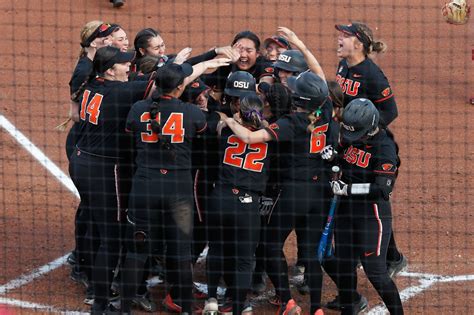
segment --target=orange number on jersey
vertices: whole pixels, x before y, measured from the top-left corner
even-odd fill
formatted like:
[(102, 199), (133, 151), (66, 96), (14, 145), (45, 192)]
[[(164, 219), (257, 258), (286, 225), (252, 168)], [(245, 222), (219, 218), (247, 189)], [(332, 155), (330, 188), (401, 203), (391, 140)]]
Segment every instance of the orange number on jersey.
[(89, 90), (85, 90), (84, 92), (82, 101), (81, 106), (80, 117), (82, 120), (86, 120), (86, 113), (89, 114), (89, 122), (96, 125), (98, 124), (98, 118), (100, 114), (100, 107), (102, 102), (103, 96), (103, 95), (96, 93), (93, 98), (88, 102), (88, 99), (90, 95), (90, 91)]
[[(227, 142), (233, 146), (226, 148), (224, 155), (223, 163), (229, 165), (251, 171), (257, 172), (261, 172), (264, 165), (261, 161), (265, 159), (267, 155), (268, 145), (267, 143), (257, 143), (248, 145), (238, 138), (233, 135), (229, 137)], [(253, 151), (248, 153), (244, 158), (237, 156), (244, 154), (247, 148)]]
[(170, 135), (171, 137), (171, 143), (182, 143), (184, 142), (184, 138), (185, 130), (183, 127), (183, 113), (171, 113), (171, 114), (164, 125), (162, 129), (162, 134), (165, 135)]
[(328, 128), (328, 124), (327, 124), (316, 127), (311, 134), (310, 145), (310, 153), (314, 154), (317, 153), (321, 152), (322, 150), (326, 145), (326, 136), (325, 132), (327, 132)]
[(227, 141), (228, 144), (233, 145), (226, 148), (224, 155), (223, 163), (226, 164), (240, 168), (242, 167), (243, 160), (240, 156), (239, 158), (238, 155), (242, 155), (245, 151), (246, 147), (246, 144), (240, 140), (240, 139), (235, 136), (230, 136)]
[[(162, 134), (171, 136), (171, 143), (180, 143), (184, 142), (184, 138), (185, 130), (183, 127), (183, 113), (171, 113), (165, 124), (162, 127)], [(151, 143), (155, 143), (159, 141), (158, 135), (152, 131), (151, 124), (151, 118), (149, 112), (144, 112), (140, 118), (140, 122), (146, 123), (146, 132), (141, 132), (141, 138), (142, 142)], [(155, 120), (160, 124), (160, 113), (157, 113)]]
[[(140, 122), (144, 122), (148, 124), (146, 124), (146, 130), (148, 131), (141, 133), (141, 138), (142, 142), (149, 143), (156, 143), (158, 140), (158, 135), (152, 131), (151, 124), (151, 120), (150, 113), (148, 112), (144, 112), (140, 117)], [(159, 112), (156, 117), (159, 118)]]

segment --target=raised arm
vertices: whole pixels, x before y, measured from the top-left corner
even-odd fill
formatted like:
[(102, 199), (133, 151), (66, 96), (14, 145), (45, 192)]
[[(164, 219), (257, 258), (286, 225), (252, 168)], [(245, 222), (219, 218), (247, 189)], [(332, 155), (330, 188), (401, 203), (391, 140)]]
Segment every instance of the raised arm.
[(256, 131), (251, 131), (240, 124), (233, 118), (226, 118), (224, 120), (228, 127), (233, 131), (235, 135), (239, 138), (245, 143), (249, 144), (267, 142), (272, 140), (272, 138), (268, 132), (264, 128)]
[(186, 85), (193, 81), (201, 75), (207, 70), (211, 68), (216, 68), (229, 65), (231, 60), (228, 58), (215, 58), (217, 59), (213, 59), (201, 62), (193, 66), (193, 73), (188, 77), (184, 80), (185, 85)]
[(294, 47), (301, 51), (308, 65), (309, 69), (324, 80), (326, 80), (323, 70), (316, 58), (306, 46), (303, 41), (301, 41), (295, 33), (289, 29), (285, 27), (278, 27), (277, 31), (279, 35), (287, 39), (290, 44)]

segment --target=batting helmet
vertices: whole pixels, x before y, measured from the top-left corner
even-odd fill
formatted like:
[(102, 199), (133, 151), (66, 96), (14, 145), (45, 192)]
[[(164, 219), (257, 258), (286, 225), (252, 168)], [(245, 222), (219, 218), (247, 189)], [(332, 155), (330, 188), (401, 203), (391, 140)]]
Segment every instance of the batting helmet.
[(308, 70), (308, 66), (306, 62), (302, 53), (298, 50), (287, 50), (280, 54), (277, 61), (275, 62), (274, 67), (280, 69), (290, 72), (295, 72), (300, 73)]
[(248, 72), (244, 71), (236, 71), (230, 75), (227, 79), (226, 84), (224, 91), (225, 94), (230, 96), (239, 97), (249, 93), (256, 93), (256, 81), (254, 77)]
[(293, 76), (288, 78), (288, 86), (294, 93), (292, 97), (294, 101), (294, 105), (311, 111), (314, 111), (325, 103), (328, 98), (329, 94), (328, 87), (326, 83), (322, 78), (315, 74), (309, 71), (307, 71), (300, 74), (296, 77)]
[(343, 113), (341, 133), (343, 142), (354, 142), (373, 132), (377, 128), (379, 121), (379, 113), (377, 109), (370, 100), (363, 98), (353, 99), (345, 108)]

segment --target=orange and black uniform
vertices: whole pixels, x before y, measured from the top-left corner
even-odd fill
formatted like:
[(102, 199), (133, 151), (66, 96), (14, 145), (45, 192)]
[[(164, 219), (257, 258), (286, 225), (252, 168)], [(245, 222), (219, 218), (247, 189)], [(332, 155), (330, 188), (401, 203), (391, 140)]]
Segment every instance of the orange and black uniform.
[(221, 274), (227, 274), (226, 280), (232, 281), (228, 284), (233, 294), (233, 314), (239, 314), (243, 311), (245, 299), (251, 283), (255, 250), (259, 239), (260, 229), (259, 198), (265, 189), (267, 180), (267, 171), (269, 160), (269, 143), (246, 144), (236, 136), (226, 126), (221, 132), (219, 139), (219, 173), (215, 188), (211, 195), (208, 209), (209, 249), (207, 262), (208, 266), (208, 275), (209, 297), (217, 297), (217, 288)]
[(360, 299), (356, 290), (357, 282), (356, 265), (360, 259), (369, 280), (380, 295), (391, 314), (404, 314), (397, 288), (387, 273), (386, 260), (387, 250), (392, 229), (392, 217), (390, 199), (393, 186), (396, 178), (398, 163), (396, 144), (386, 130), (382, 129), (373, 137), (365, 143), (360, 142), (344, 145), (339, 149), (342, 154), (341, 162), (342, 174), (342, 181), (348, 184), (355, 184), (364, 183), (370, 184), (370, 190), (368, 194), (353, 194), (349, 196), (341, 196), (335, 230), (335, 253), (337, 269), (335, 279), (339, 289), (341, 305), (343, 309), (342, 314), (352, 314), (353, 303)]
[(136, 149), (136, 171), (133, 179), (127, 216), (129, 233), (131, 238), (123, 271), (122, 311), (130, 310), (131, 302), (141, 281), (145, 262), (152, 253), (154, 241), (166, 240), (166, 263), (167, 281), (173, 284), (170, 294), (181, 304), (183, 312), (191, 313), (192, 295), (191, 248), (193, 224), (193, 182), (191, 176), (191, 155), (193, 138), (207, 128), (206, 118), (198, 107), (169, 96), (160, 96), (156, 118), (160, 121), (161, 133), (157, 134), (151, 128), (150, 106), (156, 99), (145, 100), (134, 104), (127, 118), (127, 130), (132, 132)]
[(87, 229), (92, 236), (98, 234), (101, 241), (97, 253), (79, 250), (79, 259), (86, 261), (85, 266), (92, 281), (95, 297), (93, 310), (102, 311), (107, 307), (114, 268), (117, 264), (121, 244), (119, 214), (126, 206), (131, 174), (131, 143), (130, 138), (125, 132), (125, 121), (131, 104), (145, 97), (149, 87), (149, 82), (129, 82), (109, 81), (102, 78), (94, 78), (85, 88), (81, 101), (79, 129), (79, 134), (76, 144), (76, 148), (71, 157), (69, 168), (72, 179), (80, 194), (81, 200), (80, 207), (84, 213), (83, 219), (88, 225)]
[(265, 236), (266, 270), (281, 300), (285, 302), (291, 299), (287, 273), (287, 264), (283, 252), (283, 245), (290, 232), (297, 226), (306, 234), (301, 245), (302, 249), (306, 252), (304, 256), (308, 258), (306, 273), (310, 289), (311, 303), (311, 314), (320, 308), (322, 280), (322, 273), (320, 265), (316, 258), (315, 253), (327, 214), (329, 206), (329, 173), (326, 162), (322, 160), (319, 153), (325, 146), (329, 144), (328, 131), (332, 113), (332, 103), (327, 101), (318, 112), (318, 119), (315, 130), (310, 133), (307, 128), (310, 123), (307, 112), (297, 112), (283, 116), (267, 128), (270, 135), (281, 144), (285, 145), (285, 152), (280, 151), (281, 167), (281, 191), (280, 199), (270, 219)]
[(358, 64), (348, 68), (347, 60), (343, 59), (339, 63), (336, 76), (336, 80), (344, 92), (344, 106), (354, 99), (359, 98), (366, 98), (372, 101), (380, 113), (380, 124), (385, 127), (389, 125), (398, 115), (398, 111), (393, 92), (386, 77), (382, 71), (370, 58), (366, 58), (365, 60)]

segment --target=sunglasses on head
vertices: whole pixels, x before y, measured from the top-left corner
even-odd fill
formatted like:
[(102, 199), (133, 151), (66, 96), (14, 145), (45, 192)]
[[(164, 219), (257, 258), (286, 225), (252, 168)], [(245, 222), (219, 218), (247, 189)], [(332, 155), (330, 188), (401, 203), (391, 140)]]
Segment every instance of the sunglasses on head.
[(116, 27), (116, 25), (114, 25), (107, 23), (103, 23), (98, 27), (97, 27), (94, 31), (81, 45), (83, 48), (88, 47), (89, 47), (92, 42), (97, 38), (105, 37), (104, 33), (108, 32), (111, 27)]

